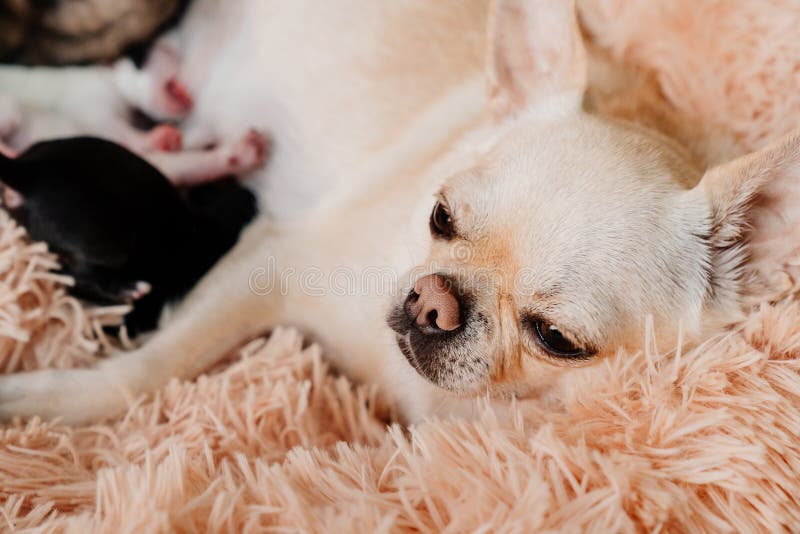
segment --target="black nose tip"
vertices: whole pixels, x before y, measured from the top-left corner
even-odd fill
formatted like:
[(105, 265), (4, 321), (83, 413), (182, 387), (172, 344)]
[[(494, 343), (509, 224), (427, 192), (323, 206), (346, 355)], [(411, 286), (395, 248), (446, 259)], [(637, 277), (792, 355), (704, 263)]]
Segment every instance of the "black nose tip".
[(453, 283), (449, 279), (437, 274), (433, 274), (420, 278), (407, 298), (404, 307), (407, 317), (422, 334), (439, 334), (456, 330), (461, 327), (462, 319), (463, 305), (455, 290)]

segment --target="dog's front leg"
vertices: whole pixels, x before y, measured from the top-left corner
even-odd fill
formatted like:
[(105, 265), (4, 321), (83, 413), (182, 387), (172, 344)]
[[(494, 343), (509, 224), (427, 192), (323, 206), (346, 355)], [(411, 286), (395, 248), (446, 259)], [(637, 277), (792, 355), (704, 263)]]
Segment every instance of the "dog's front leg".
[(7, 420), (15, 416), (29, 417), (38, 415), (49, 419), (61, 416), (67, 423), (81, 423), (119, 414), (138, 396), (152, 392), (162, 386), (172, 377), (194, 377), (249, 338), (263, 332), (275, 323), (282, 303), (279, 290), (268, 294), (252, 291), (250, 281), (255, 268), (263, 264), (267, 251), (277, 256), (277, 240), (266, 221), (258, 220), (246, 231), (240, 242), (197, 286), (174, 312), (173, 318), (139, 349), (112, 357), (89, 369), (49, 370), (14, 374), (0, 377), (0, 420)]

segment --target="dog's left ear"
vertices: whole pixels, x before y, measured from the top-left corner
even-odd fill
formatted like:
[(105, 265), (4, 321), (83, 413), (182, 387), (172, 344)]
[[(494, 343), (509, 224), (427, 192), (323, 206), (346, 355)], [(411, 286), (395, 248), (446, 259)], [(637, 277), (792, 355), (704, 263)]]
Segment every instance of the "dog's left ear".
[[(710, 208), (710, 228), (708, 237), (711, 247), (713, 275), (716, 293), (736, 291), (738, 298), (743, 289), (753, 290), (765, 296), (774, 295), (782, 290), (775, 285), (786, 284), (787, 278), (782, 273), (788, 273), (800, 247), (800, 131), (787, 136), (764, 149), (711, 169), (705, 175), (693, 192), (704, 197)], [(741, 284), (753, 286), (745, 288)]]
[(563, 96), (566, 105), (580, 107), (587, 82), (587, 62), (585, 49), (577, 20), (575, 0), (494, 0), (489, 23), (489, 56), (488, 61), (489, 103), (493, 118), (499, 119), (516, 114), (538, 101), (555, 96)]

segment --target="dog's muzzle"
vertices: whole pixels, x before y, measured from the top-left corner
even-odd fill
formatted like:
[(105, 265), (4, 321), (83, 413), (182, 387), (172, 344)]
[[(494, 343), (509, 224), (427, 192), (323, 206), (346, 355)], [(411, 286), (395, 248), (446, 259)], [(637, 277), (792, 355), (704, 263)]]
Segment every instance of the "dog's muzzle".
[(388, 324), (396, 332), (398, 346), (405, 357), (418, 373), (439, 387), (456, 390), (461, 388), (465, 382), (471, 382), (465, 375), (465, 371), (473, 365), (462, 365), (463, 354), (472, 345), (468, 327), (470, 312), (470, 301), (452, 278), (442, 274), (430, 274), (419, 279), (401, 304), (395, 306), (388, 318)]

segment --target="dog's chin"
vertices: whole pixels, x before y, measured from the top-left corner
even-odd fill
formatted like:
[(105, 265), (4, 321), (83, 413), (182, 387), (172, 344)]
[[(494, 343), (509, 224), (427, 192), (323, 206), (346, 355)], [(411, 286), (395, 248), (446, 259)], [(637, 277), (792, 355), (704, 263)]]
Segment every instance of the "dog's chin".
[(396, 333), (396, 339), (398, 347), (401, 352), (413, 369), (422, 377), (430, 383), (441, 389), (460, 397), (469, 396), (476, 394), (479, 388), (471, 384), (464, 384), (450, 376), (444, 375), (442, 373), (429, 371), (420, 361), (415, 353), (408, 334), (404, 334)]
[[(411, 366), (421, 377), (437, 387), (459, 396), (470, 396), (486, 389), (486, 384), (478, 377), (454, 373), (452, 367), (453, 360), (450, 358), (451, 366), (441, 365), (446, 356), (420, 357), (418, 350), (415, 346), (423, 343), (419, 333), (414, 331), (414, 327), (407, 317), (402, 306), (396, 306), (390, 312), (387, 318), (388, 326), (394, 331), (398, 348)], [(457, 342), (460, 337), (463, 343), (463, 332), (455, 334), (453, 341)]]

